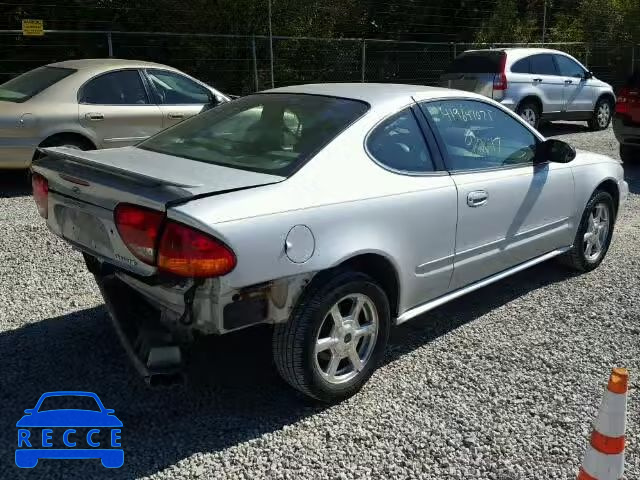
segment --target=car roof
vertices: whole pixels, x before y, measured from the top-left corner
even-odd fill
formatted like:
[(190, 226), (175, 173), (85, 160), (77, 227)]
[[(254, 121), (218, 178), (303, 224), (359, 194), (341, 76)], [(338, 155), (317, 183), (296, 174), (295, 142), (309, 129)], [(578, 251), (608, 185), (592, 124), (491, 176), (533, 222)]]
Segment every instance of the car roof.
[(160, 68), (174, 70), (176, 69), (159, 63), (134, 60), (109, 58), (97, 58), (95, 59), (77, 59), (58, 62), (47, 65), (51, 67), (68, 68), (79, 70), (98, 72), (124, 68)]
[(382, 83), (323, 83), (321, 84), (308, 84), (288, 86), (268, 90), (264, 93), (288, 93), (311, 94), (353, 99), (366, 102), (373, 106), (393, 102), (401, 102), (414, 97), (421, 99), (448, 97), (486, 98), (473, 93), (460, 91), (446, 88), (417, 85)]

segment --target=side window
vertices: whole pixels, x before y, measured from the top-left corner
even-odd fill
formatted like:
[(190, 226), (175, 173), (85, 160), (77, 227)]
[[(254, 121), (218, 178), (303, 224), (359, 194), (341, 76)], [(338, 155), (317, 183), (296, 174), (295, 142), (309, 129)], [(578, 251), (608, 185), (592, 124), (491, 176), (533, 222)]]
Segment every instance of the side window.
[(530, 56), (531, 73), (535, 74), (546, 75), (558, 75), (558, 73), (552, 55), (548, 54), (542, 54), (538, 55)]
[(558, 66), (559, 72), (561, 76), (583, 78), (584, 76), (585, 70), (573, 60), (565, 56), (561, 55), (554, 55)]
[(137, 70), (124, 70), (103, 74), (94, 78), (84, 85), (80, 93), (79, 98), (80, 103), (104, 105), (140, 105), (149, 103), (148, 97), (139, 73)]
[(429, 172), (434, 171), (434, 165), (423, 135), (411, 109), (406, 108), (377, 126), (370, 134), (367, 140), (367, 148), (370, 154), (381, 164), (395, 170), (406, 172)]
[(470, 100), (444, 100), (444, 101), (422, 102), (421, 107), (430, 119), (446, 148), (446, 159), (449, 170), (459, 171), (498, 168), (506, 166), (530, 164), (534, 159), (537, 140), (534, 134), (513, 117), (493, 106), (482, 102)]
[(511, 68), (512, 73), (523, 73), (527, 74), (531, 72), (530, 67), (530, 60), (528, 57), (522, 59), (515, 62)]
[(146, 70), (149, 78), (159, 97), (159, 103), (171, 105), (190, 104), (206, 104), (209, 100), (209, 91), (202, 86), (188, 78), (174, 72), (159, 70)]

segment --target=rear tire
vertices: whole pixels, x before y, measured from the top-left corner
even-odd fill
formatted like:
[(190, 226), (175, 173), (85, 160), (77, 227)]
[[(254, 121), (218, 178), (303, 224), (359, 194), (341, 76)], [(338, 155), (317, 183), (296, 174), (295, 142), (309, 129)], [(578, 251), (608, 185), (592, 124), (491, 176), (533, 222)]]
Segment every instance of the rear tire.
[(539, 106), (535, 102), (531, 101), (523, 101), (518, 107), (516, 111), (517, 114), (530, 125), (537, 129), (540, 125), (541, 113)]
[(621, 143), (619, 152), (622, 162), (627, 164), (636, 163), (640, 160), (640, 148), (638, 147), (627, 145), (622, 145)]
[(389, 301), (381, 287), (365, 274), (349, 270), (338, 270), (319, 274), (303, 293), (287, 323), (275, 325), (273, 337), (273, 355), (278, 372), (287, 383), (306, 395), (323, 402), (332, 403), (343, 400), (358, 392), (375, 370), (384, 354), (391, 324)]
[[(95, 149), (95, 146), (89, 141), (79, 137), (63, 134), (65, 135), (55, 135), (49, 138), (42, 143), (38, 148), (57, 147), (64, 147), (83, 151)], [(35, 158), (39, 158), (43, 155), (40, 152), (36, 152)]]
[(613, 104), (609, 98), (600, 98), (595, 106), (592, 118), (588, 122), (589, 128), (593, 131), (598, 131), (605, 130), (610, 124), (612, 117)]
[(616, 216), (614, 201), (609, 193), (598, 189), (592, 196), (586, 206), (581, 219), (572, 249), (563, 256), (563, 263), (573, 269), (582, 272), (588, 272), (598, 267), (603, 260), (609, 248), (613, 233)]

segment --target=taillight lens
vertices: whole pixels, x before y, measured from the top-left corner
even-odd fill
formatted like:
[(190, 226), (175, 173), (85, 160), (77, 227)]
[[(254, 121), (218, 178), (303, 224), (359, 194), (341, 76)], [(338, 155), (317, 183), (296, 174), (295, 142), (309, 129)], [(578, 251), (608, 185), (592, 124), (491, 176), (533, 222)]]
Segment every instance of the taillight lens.
[(506, 54), (503, 54), (500, 61), (500, 72), (494, 76), (493, 90), (497, 90), (502, 91), (507, 89), (508, 85), (506, 74)]
[(40, 216), (46, 219), (48, 218), (48, 182), (45, 177), (37, 173), (33, 173), (31, 178), (32, 182), (32, 188), (34, 200), (36, 204), (38, 212)]
[(628, 88), (623, 88), (620, 92), (617, 98), (615, 108), (615, 113), (622, 114), (629, 114), (629, 94), (630, 92)]
[(164, 213), (149, 209), (133, 205), (125, 204), (119, 204), (116, 208), (114, 213), (115, 223), (120, 236), (123, 241), (132, 253), (140, 260), (150, 265), (155, 265), (155, 250), (158, 238), (164, 217)]
[(159, 270), (184, 277), (201, 278), (225, 275), (235, 268), (236, 262), (235, 254), (224, 244), (211, 236), (189, 226), (166, 219), (165, 213), (129, 204), (119, 204), (116, 208), (114, 214), (116, 227), (124, 243), (136, 257), (147, 264), (157, 266)]
[(170, 221), (165, 226), (160, 242), (158, 254), (158, 269), (185, 277), (194, 277), (198, 278), (218, 276), (224, 275), (232, 271), (236, 264), (236, 257), (230, 249), (214, 238), (204, 233), (185, 225)]

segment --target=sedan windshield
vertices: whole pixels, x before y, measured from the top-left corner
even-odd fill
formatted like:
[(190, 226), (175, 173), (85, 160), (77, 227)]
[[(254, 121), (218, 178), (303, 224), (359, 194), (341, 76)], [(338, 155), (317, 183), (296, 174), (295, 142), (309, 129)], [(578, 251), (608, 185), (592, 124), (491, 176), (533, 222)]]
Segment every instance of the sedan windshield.
[(161, 133), (140, 144), (138, 148), (214, 164), (258, 172), (284, 176), (289, 176), (309, 158), (327, 144), (342, 131), (367, 111), (368, 105), (360, 101), (316, 95), (283, 93), (252, 95), (223, 104)]
[(77, 71), (72, 69), (45, 66), (32, 70), (21, 75), (0, 85), (0, 101), (7, 101), (21, 103), (26, 101), (35, 95), (43, 91), (59, 81)]

